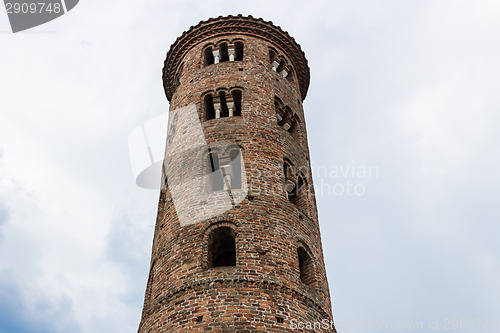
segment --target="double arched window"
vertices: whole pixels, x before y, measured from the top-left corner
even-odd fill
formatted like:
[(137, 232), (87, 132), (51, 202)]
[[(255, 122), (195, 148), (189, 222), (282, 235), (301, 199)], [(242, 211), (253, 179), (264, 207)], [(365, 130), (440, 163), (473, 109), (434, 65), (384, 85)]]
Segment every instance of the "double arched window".
[(204, 52), (204, 60), (203, 62), (205, 66), (216, 64), (221, 62), (234, 61), (243, 61), (243, 53), (244, 47), (242, 41), (237, 41), (229, 42), (225, 41), (221, 41), (214, 45), (205, 47)]
[(205, 159), (205, 169), (208, 176), (206, 187), (208, 192), (213, 192), (225, 190), (237, 190), (242, 188), (242, 151), (240, 146), (232, 145), (223, 151), (219, 149), (207, 151)]
[(301, 143), (300, 121), (299, 118), (292, 110), (289, 106), (285, 105), (279, 97), (275, 96), (275, 102), (274, 100), (276, 116), (278, 125), (291, 134), (294, 139)]
[(287, 59), (273, 48), (269, 48), (269, 56), (270, 66), (272, 70), (278, 73), (283, 77), (288, 79), (290, 81), (294, 80), (293, 79), (293, 71), (292, 67)]
[(237, 88), (233, 88), (229, 90), (225, 89), (219, 89), (216, 93), (210, 92), (205, 94), (203, 98), (204, 114), (203, 118), (206, 120), (222, 118), (226, 117), (241, 116), (242, 106), (242, 91)]
[(297, 170), (290, 160), (284, 158), (283, 169), (285, 180), (285, 188), (287, 195), (288, 200), (304, 211), (308, 212), (308, 191), (307, 182), (306, 178), (302, 172)]

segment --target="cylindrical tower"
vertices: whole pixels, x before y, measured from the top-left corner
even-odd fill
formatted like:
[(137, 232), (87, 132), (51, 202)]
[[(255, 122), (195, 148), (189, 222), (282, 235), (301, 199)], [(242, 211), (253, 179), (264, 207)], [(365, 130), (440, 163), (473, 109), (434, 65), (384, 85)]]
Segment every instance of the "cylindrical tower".
[(312, 178), (302, 102), (306, 95), (309, 83), (309, 68), (304, 53), (292, 37), (270, 22), (240, 15), (210, 19), (190, 28), (169, 49), (163, 70), (164, 89), (170, 104), (169, 125), (162, 186), (153, 243), (150, 271), (139, 332), (294, 332), (301, 331), (334, 332), (329, 291), (324, 264)]

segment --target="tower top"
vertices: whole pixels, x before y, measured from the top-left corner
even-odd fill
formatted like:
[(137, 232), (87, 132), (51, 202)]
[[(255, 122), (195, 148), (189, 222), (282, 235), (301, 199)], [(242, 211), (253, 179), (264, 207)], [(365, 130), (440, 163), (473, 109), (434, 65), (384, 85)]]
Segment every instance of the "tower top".
[(211, 18), (205, 21), (200, 21), (196, 26), (191, 26), (189, 30), (185, 31), (171, 46), (164, 63), (163, 74), (163, 85), (168, 100), (170, 101), (175, 91), (174, 80), (175, 73), (182, 62), (183, 57), (192, 47), (209, 38), (226, 35), (229, 33), (233, 33), (258, 37), (272, 43), (287, 55), (292, 61), (299, 83), (300, 91), (302, 99), (305, 99), (309, 85), (310, 77), (310, 71), (305, 55), (300, 46), (287, 32), (282, 30), (279, 26), (274, 25), (271, 21), (265, 21), (261, 18), (255, 18), (251, 16), (242, 16), (241, 14), (236, 16), (231, 15), (223, 17)]

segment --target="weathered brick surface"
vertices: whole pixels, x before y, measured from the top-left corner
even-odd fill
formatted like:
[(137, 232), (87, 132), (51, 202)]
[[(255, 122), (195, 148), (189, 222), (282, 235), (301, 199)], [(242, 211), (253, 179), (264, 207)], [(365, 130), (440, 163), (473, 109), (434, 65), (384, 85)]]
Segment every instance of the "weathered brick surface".
[[(182, 67), (179, 83), (175, 88), (165, 83), (171, 110), (195, 104), (202, 123), (204, 135), (209, 144), (224, 141), (241, 146), (246, 178), (248, 197), (230, 209), (214, 217), (198, 221), (206, 210), (221, 203), (216, 193), (210, 195), (208, 201), (202, 202), (194, 200), (205, 190), (203, 182), (196, 190), (186, 190), (185, 198), (195, 223), (184, 225), (180, 224), (169, 187), (165, 186), (161, 192), (151, 258), (151, 268), (139, 332), (283, 332), (311, 330), (292, 330), (291, 323), (295, 320), (303, 322), (318, 322), (325, 319), (332, 320), (330, 300), (321, 244), (317, 213), (312, 182), (302, 101), (305, 96), (309, 79), (307, 70), (307, 84), (298, 74), (296, 68), (308, 66), (304, 56), (285, 54), (283, 43), (297, 44), (284, 32), (281, 42), (271, 40), (261, 30), (271, 23), (251, 18), (217, 18), (220, 22), (226, 19), (241, 20), (241, 25), (256, 25), (250, 32), (238, 27), (238, 22), (226, 28), (223, 33), (200, 38), (187, 46), (174, 66), (165, 65), (164, 78), (174, 77), (169, 71), (178, 71)], [(236, 266), (209, 268), (207, 262), (207, 234), (219, 224), (231, 227), (236, 233)], [(239, 87), (242, 92), (242, 116), (206, 120), (202, 97), (206, 92)], [(230, 41), (237, 40), (244, 42), (244, 57), (242, 61), (225, 62), (203, 66), (203, 50), (206, 45), (215, 44), (222, 40)], [(285, 191), (284, 158), (288, 159), (304, 173), (308, 186), (303, 200), (296, 204), (289, 201)], [(274, 103), (276, 95), (296, 113), (300, 124), (298, 140), (278, 125)], [(290, 81), (270, 69), (269, 47), (280, 51), (294, 70)], [(299, 246), (305, 247), (312, 259), (313, 274), (310, 286), (303, 283), (300, 278), (297, 250)], [(191, 154), (176, 164), (180, 170), (196, 159), (204, 159), (203, 152)], [(183, 43), (183, 38), (177, 40), (169, 54), (174, 54), (177, 46)], [(330, 332), (330, 329), (315, 329), (319, 332)], [(192, 27), (184, 36), (194, 33)]]

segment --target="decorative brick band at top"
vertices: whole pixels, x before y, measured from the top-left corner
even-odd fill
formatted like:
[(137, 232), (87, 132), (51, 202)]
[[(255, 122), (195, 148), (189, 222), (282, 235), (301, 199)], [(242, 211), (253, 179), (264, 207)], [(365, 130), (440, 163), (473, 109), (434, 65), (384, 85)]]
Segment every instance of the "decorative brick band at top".
[(251, 16), (245, 17), (241, 15), (235, 16), (231, 16), (212, 18), (201, 22), (184, 32), (171, 46), (164, 63), (163, 74), (164, 89), (168, 100), (170, 101), (175, 91), (174, 81), (174, 77), (184, 55), (194, 46), (206, 39), (219, 36), (226, 36), (231, 33), (249, 35), (261, 38), (272, 43), (281, 48), (292, 61), (299, 83), (302, 100), (306, 97), (310, 79), (310, 71), (305, 55), (300, 46), (287, 32), (276, 26), (271, 22), (266, 22), (262, 18), (256, 19)]

